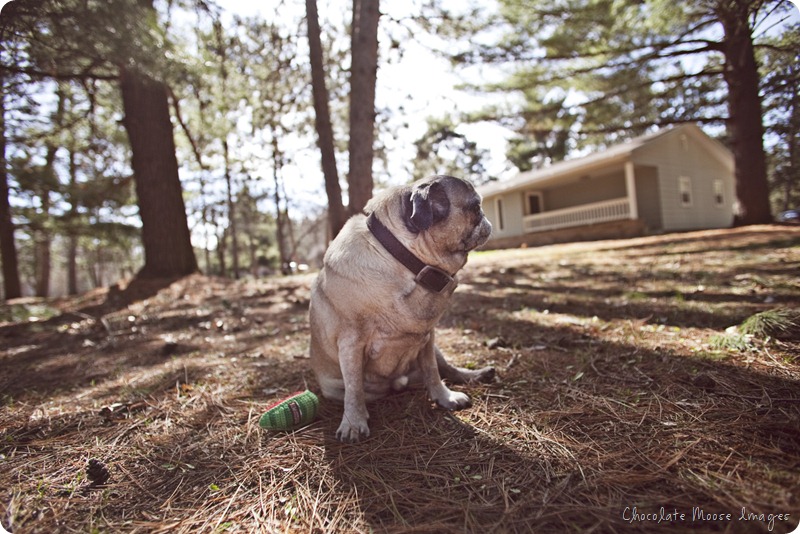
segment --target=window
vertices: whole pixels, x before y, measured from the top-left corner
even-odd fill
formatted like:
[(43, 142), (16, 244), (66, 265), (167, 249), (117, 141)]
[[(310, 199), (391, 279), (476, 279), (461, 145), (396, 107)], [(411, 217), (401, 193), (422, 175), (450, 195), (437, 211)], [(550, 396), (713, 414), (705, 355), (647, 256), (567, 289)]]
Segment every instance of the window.
[(502, 198), (495, 198), (495, 209), (496, 213), (498, 230), (504, 230), (504, 224), (503, 207)]
[(692, 189), (691, 178), (684, 176), (678, 177), (678, 183), (680, 202), (682, 207), (692, 207)]
[(715, 179), (713, 183), (713, 190), (714, 202), (716, 207), (724, 207), (724, 187), (722, 179)]
[(544, 211), (543, 206), (543, 198), (541, 192), (527, 192), (525, 196), (525, 205), (526, 215), (533, 215), (541, 213)]

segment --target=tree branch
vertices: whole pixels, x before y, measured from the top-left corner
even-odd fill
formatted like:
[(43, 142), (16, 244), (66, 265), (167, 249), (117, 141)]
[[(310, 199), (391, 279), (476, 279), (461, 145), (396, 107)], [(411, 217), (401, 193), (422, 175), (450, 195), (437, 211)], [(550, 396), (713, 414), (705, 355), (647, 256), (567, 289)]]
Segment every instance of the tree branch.
[[(662, 127), (676, 124), (695, 123), (727, 123), (730, 117), (722, 116), (708, 116), (706, 117), (701, 117), (666, 119), (662, 119), (651, 121), (644, 121), (637, 126), (645, 126)], [(630, 125), (620, 125), (601, 128), (582, 128), (576, 132), (579, 134), (591, 135), (594, 134), (606, 134), (620, 132), (630, 132)]]
[(202, 156), (196, 143), (187, 125), (182, 117), (180, 109), (179, 101), (171, 87), (167, 86), (168, 91), (174, 107), (176, 117), (180, 126), (187, 138), (192, 148), (193, 153), (201, 169), (205, 171), (209, 168), (202, 162)]
[(92, 80), (115, 81), (119, 79), (119, 74), (101, 74), (92, 72), (90, 67), (81, 72), (73, 72), (43, 71), (29, 67), (19, 67), (12, 65), (1, 65), (0, 71), (12, 74), (20, 74), (28, 76), (34, 79), (49, 79), (65, 81), (76, 80)]

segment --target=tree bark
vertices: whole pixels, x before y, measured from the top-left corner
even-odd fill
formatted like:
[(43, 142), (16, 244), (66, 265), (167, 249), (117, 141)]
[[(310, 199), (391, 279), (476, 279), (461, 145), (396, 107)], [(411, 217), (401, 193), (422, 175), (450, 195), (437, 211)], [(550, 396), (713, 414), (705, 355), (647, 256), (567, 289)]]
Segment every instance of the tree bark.
[[(57, 147), (48, 141), (44, 170), (44, 179), (39, 193), (41, 206), (41, 213), (42, 221), (33, 228), (35, 287), (35, 296), (40, 297), (49, 297), (51, 271), (51, 243), (52, 239), (49, 226), (51, 202), (50, 194), (57, 181), (54, 166)], [(59, 116), (55, 121), (55, 125), (58, 129), (62, 124)], [(59, 96), (59, 109), (63, 104), (63, 97)]]
[[(75, 227), (78, 216), (78, 201), (73, 197), (70, 204), (70, 209), (68, 213), (67, 238), (67, 288), (68, 295), (76, 295), (78, 292), (77, 275), (77, 257), (78, 239)], [(77, 187), (77, 167), (76, 154), (74, 150), (70, 149), (69, 154), (70, 191), (75, 191)]]
[(377, 32), (380, 14), (379, 7), (379, 0), (353, 0), (353, 19), (351, 31), (350, 126), (348, 149), (350, 166), (348, 178), (349, 212), (353, 214), (361, 212), (372, 195), (373, 185), (372, 166), (374, 155), (375, 123), (375, 89), (377, 74), (378, 43)]
[(226, 249), (227, 245), (227, 237), (228, 233), (227, 228), (222, 228), (220, 234), (218, 238), (217, 253), (217, 258), (219, 265), (219, 276), (223, 277), (227, 277)]
[[(35, 295), (38, 297), (48, 297), (49, 293), (51, 272), (51, 239), (50, 231), (45, 222), (34, 229), (34, 261), (35, 283)], [(42, 214), (45, 220), (49, 220), (50, 216), (49, 210), (51, 204), (49, 196), (49, 190), (42, 191)]]
[(145, 265), (136, 275), (140, 278), (170, 278), (188, 275), (198, 270), (197, 264), (191, 242), (178, 170), (172, 127), (169, 114), (168, 91), (164, 84), (132, 68), (122, 67), (120, 71), (120, 84), (125, 115), (123, 123), (128, 135), (132, 151), (132, 162), (142, 226), (142, 239), (145, 256)]
[(239, 254), (239, 247), (237, 221), (237, 207), (234, 199), (232, 178), (230, 168), (229, 151), (229, 147), (226, 139), (223, 139), (224, 174), (226, 185), (227, 204), (228, 216), (228, 223), (230, 231), (231, 241), (231, 252), (233, 277), (238, 280), (240, 277)]
[(283, 158), (279, 148), (278, 137), (278, 129), (274, 123), (271, 127), (273, 166), (273, 181), (275, 189), (273, 197), (275, 205), (276, 238), (280, 261), (280, 267), (282, 274), (286, 275), (291, 274), (290, 263), (291, 259), (287, 256), (286, 237), (286, 222), (288, 217), (282, 208), (281, 185), (281, 180), (280, 175), (282, 167)]
[(328, 201), (328, 217), (330, 237), (335, 238), (348, 218), (344, 208), (335, 155), (333, 133), (330, 116), (328, 91), (325, 78), (325, 73), (316, 0), (306, 0), (307, 21), (312, 81), (312, 87), (315, 115), (315, 123), (321, 155), (321, 164), (324, 177), (326, 194)]
[(736, 193), (740, 206), (740, 212), (735, 223), (742, 225), (771, 223), (773, 219), (771, 215), (765, 153), (763, 145), (764, 130), (762, 120), (763, 115), (759, 93), (760, 78), (754, 52), (752, 36), (749, 20), (751, 0), (724, 1), (720, 0), (717, 5), (717, 14), (724, 28), (723, 46), (725, 59), (724, 77), (729, 93), (728, 101), (729, 115), (728, 128), (735, 165)]
[(4, 299), (21, 298), (21, 287), (18, 268), (18, 264), (14, 233), (14, 225), (12, 220), (9, 199), (9, 192), (6, 157), (5, 114), (5, 81), (0, 72), (0, 259), (2, 263), (2, 269), (4, 288)]

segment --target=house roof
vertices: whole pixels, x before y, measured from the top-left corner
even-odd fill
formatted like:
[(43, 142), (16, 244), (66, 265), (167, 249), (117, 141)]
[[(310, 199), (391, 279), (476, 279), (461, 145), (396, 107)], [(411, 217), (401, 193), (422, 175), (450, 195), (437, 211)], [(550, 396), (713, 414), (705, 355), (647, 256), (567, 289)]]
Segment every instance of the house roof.
[(670, 135), (680, 132), (691, 136), (697, 141), (705, 145), (711, 153), (733, 168), (733, 158), (729, 150), (719, 142), (711, 138), (696, 125), (691, 123), (687, 123), (664, 129), (637, 137), (603, 151), (591, 154), (583, 157), (562, 161), (541, 169), (523, 172), (508, 180), (491, 182), (478, 188), (478, 192), (485, 197), (528, 187), (534, 184), (543, 185), (547, 182), (554, 182), (565, 176), (588, 172), (594, 169), (617, 162), (624, 162), (638, 149)]

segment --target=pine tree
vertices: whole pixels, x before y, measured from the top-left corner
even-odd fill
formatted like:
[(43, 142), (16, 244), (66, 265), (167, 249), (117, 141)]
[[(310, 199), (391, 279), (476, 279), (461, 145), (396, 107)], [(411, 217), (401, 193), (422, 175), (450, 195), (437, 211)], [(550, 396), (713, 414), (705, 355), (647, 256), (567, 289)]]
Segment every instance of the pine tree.
[(169, 112), (167, 86), (159, 78), (169, 71), (163, 51), (166, 43), (150, 0), (133, 3), (116, 0), (88, 3), (74, 1), (56, 2), (48, 0), (34, 3), (13, 2), (3, 11), (11, 22), (8, 40), (19, 44), (16, 55), (3, 64), (3, 70), (35, 80), (56, 80), (88, 83), (97, 80), (119, 84), (125, 116), (123, 122), (129, 134), (142, 226), (142, 239), (145, 251), (145, 264), (139, 274), (143, 277), (167, 277), (182, 276), (197, 269), (190, 241), (178, 172)]
[(335, 167), (334, 142), (328, 105), (327, 92), (316, 1), (307, 0), (306, 3), (312, 79), (318, 139), (322, 154), (322, 162), (329, 205), (332, 238), (336, 235), (349, 215), (361, 212), (372, 195), (373, 183), (372, 167), (374, 156), (375, 132), (375, 90), (378, 66), (378, 41), (377, 37), (380, 15), (379, 0), (352, 0), (351, 48), (349, 129), (348, 148), (349, 158), (348, 189), (349, 205), (345, 211), (341, 199), (341, 192)]
[(524, 125), (518, 129), (548, 130), (548, 98), (565, 99), (570, 117), (562, 124), (554, 123), (552, 131), (560, 130), (577, 137), (572, 140), (595, 146), (615, 142), (657, 126), (688, 121), (727, 125), (727, 139), (735, 157), (737, 194), (742, 211), (739, 222), (746, 225), (771, 221), (763, 141), (764, 131), (759, 86), (760, 79), (755, 52), (762, 27), (784, 17), (790, 6), (782, 0), (582, 0), (554, 1), (501, 0), (499, 17), (488, 23), (496, 34), (503, 29), (503, 38), (453, 54), (456, 62), (470, 64), (487, 62), (512, 66), (514, 73), (504, 82), (488, 89), (521, 92), (528, 105)]

